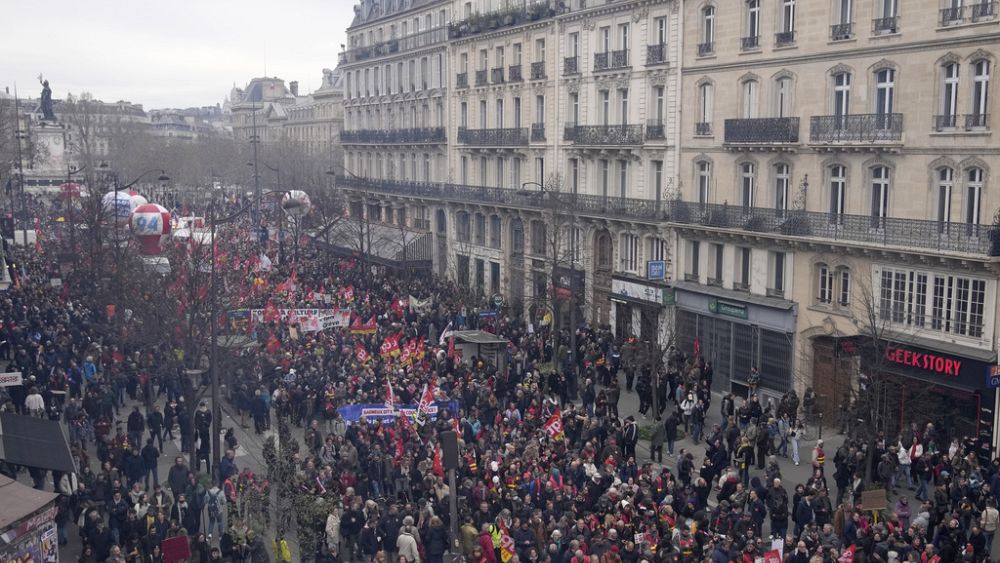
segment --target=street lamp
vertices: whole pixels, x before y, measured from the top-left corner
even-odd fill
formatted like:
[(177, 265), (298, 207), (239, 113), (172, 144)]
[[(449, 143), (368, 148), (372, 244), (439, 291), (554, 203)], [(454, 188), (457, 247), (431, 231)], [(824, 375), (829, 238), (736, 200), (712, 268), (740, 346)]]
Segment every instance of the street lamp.
[[(569, 319), (570, 331), (570, 361), (572, 365), (572, 378), (571, 392), (574, 396), (577, 388), (576, 373), (576, 302), (576, 271), (575, 267), (576, 255), (576, 238), (573, 231), (576, 226), (572, 226), (569, 235), (570, 255), (569, 259), (570, 275)], [(559, 330), (556, 317), (558, 309), (556, 288), (558, 256), (558, 232), (559, 226), (556, 222), (554, 237), (552, 264), (553, 333), (553, 354), (558, 355), (559, 340), (558, 336)], [(564, 204), (552, 189), (548, 189), (541, 182), (524, 182), (516, 193), (520, 195), (533, 196), (540, 192), (543, 198), (547, 196), (554, 219), (556, 215), (560, 213), (559, 208)], [(526, 189), (530, 186), (538, 187), (538, 192)]]

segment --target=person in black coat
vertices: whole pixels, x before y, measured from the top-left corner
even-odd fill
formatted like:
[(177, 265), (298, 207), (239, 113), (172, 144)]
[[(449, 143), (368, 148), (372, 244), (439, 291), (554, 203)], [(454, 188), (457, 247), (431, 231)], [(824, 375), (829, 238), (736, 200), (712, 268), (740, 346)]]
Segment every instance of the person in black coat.
[(97, 561), (104, 561), (109, 557), (111, 548), (114, 543), (114, 541), (110, 531), (103, 521), (98, 521), (96, 527), (92, 529), (87, 538), (87, 542), (92, 546), (97, 557)]
[(360, 533), (358, 542), (361, 553), (365, 560), (372, 560), (381, 548), (382, 543), (384, 538), (381, 537), (375, 519), (373, 518), (366, 522)]
[(666, 418), (664, 423), (666, 430), (666, 438), (668, 455), (673, 456), (674, 444), (677, 439), (677, 433), (679, 422), (676, 411)]
[(431, 518), (430, 523), (425, 535), (424, 544), (428, 563), (443, 563), (443, 554), (447, 551), (448, 545), (448, 533), (440, 518), (436, 516)]

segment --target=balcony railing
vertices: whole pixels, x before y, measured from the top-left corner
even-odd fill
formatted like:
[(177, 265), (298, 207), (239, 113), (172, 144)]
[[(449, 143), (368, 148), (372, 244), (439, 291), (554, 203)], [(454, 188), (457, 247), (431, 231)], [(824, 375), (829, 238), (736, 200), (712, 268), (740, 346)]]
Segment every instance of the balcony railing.
[(997, 1), (981, 1), (971, 5), (971, 20), (975, 22), (995, 19), (997, 12)]
[(624, 125), (613, 125), (591, 126), (577, 125), (572, 134), (572, 140), (575, 145), (640, 145), (643, 141), (643, 125)]
[(599, 71), (626, 68), (629, 66), (629, 53), (628, 49), (620, 50), (594, 54), (594, 70)]
[(430, 127), (426, 128), (393, 129), (385, 130), (364, 130), (342, 131), (340, 135), (341, 141), (345, 143), (402, 144), (413, 143), (441, 143), (446, 142), (446, 132), (444, 127)]
[(468, 72), (463, 72), (461, 73), (457, 73), (456, 78), (456, 88), (468, 88)]
[(567, 123), (564, 128), (563, 141), (574, 141), (576, 137), (577, 128), (577, 124), (573, 123)]
[(876, 34), (890, 34), (898, 32), (898, 16), (888, 16), (886, 17), (877, 18), (873, 20), (873, 32)]
[(447, 28), (442, 27), (398, 38), (394, 38), (368, 46), (354, 48), (341, 53), (341, 60), (346, 63), (351, 63), (372, 58), (406, 52), (416, 49), (444, 42), (448, 39)]
[(956, 25), (962, 23), (963, 19), (963, 9), (960, 5), (956, 7), (949, 7), (941, 9), (940, 14), (940, 25), (943, 26)]
[(508, 78), (510, 82), (519, 82), (523, 81), (522, 72), (522, 66), (520, 64), (509, 66), (508, 71)]
[(449, 37), (453, 39), (472, 36), (493, 31), (500, 28), (517, 26), (530, 22), (549, 18), (568, 9), (563, 3), (555, 0), (533, 0), (525, 5), (482, 13), (475, 13), (465, 20), (449, 25), (448, 30)]
[(491, 71), (491, 84), (502, 84), (505, 82), (504, 77), (504, 70), (503, 66), (498, 68), (493, 68)]
[(711, 122), (696, 122), (695, 127), (695, 135), (700, 136), (707, 136), (712, 135), (712, 126)]
[(741, 49), (745, 51), (750, 50), (758, 49), (760, 46), (760, 38), (759, 34), (754, 36), (741, 37)]
[(795, 42), (795, 31), (783, 31), (775, 33), (775, 43), (776, 47), (781, 47), (793, 45)]
[(531, 142), (545, 142), (545, 123), (535, 123), (531, 125), (530, 138)]
[(476, 70), (475, 73), (475, 86), (484, 86), (488, 85), (487, 74), (487, 70)]
[(663, 121), (659, 119), (648, 120), (645, 131), (647, 140), (665, 140), (665, 129)]
[(484, 146), (523, 146), (528, 144), (528, 130), (524, 128), (469, 129), (461, 127), (458, 130), (458, 142), (465, 145)]
[[(881, 218), (873, 222), (872, 216), (839, 214), (836, 221), (831, 221), (829, 213), (751, 208), (721, 204), (704, 204), (674, 200), (652, 200), (567, 193), (559, 195), (560, 206), (581, 215), (653, 223), (663, 223), (773, 234), (784, 238), (793, 237), (804, 240), (841, 241), (886, 247), (929, 250), (985, 256), (1000, 254), (1000, 248), (992, 248), (991, 225), (964, 225), (960, 228), (941, 229), (939, 221), (896, 218)], [(382, 180), (339, 176), (336, 184), (345, 188), (443, 201), (478, 202), (520, 208), (547, 209), (551, 202), (537, 194), (524, 194), (512, 189), (437, 183)]]
[(934, 130), (939, 131), (956, 128), (958, 120), (958, 115), (954, 114), (949, 115), (935, 115), (933, 121)]
[(890, 142), (901, 141), (903, 129), (903, 115), (899, 113), (891, 114), (874, 114), (818, 116), (811, 117), (810, 130), (810, 142), (861, 143)]
[(574, 75), (579, 73), (579, 66), (578, 68), (579, 56), (573, 56), (564, 58), (563, 73), (565, 75)]
[(714, 53), (714, 42), (704, 42), (699, 44), (698, 45), (698, 56), (702, 57), (710, 55)]
[(837, 24), (831, 25), (831, 40), (834, 41), (850, 40), (853, 36), (853, 23), (841, 23)]
[(724, 142), (728, 144), (768, 144), (799, 143), (799, 117), (786, 117), (782, 118), (726, 119), (725, 123)]
[(666, 44), (660, 43), (661, 44), (647, 45), (647, 52), (646, 65), (655, 65), (667, 63), (666, 55), (667, 57), (667, 51)]
[(967, 114), (965, 117), (965, 129), (984, 129), (988, 127), (988, 114), (984, 113), (977, 113), (975, 114)]
[(546, 78), (545, 71), (545, 64), (543, 60), (539, 62), (531, 62), (531, 71), (530, 80), (538, 80)]

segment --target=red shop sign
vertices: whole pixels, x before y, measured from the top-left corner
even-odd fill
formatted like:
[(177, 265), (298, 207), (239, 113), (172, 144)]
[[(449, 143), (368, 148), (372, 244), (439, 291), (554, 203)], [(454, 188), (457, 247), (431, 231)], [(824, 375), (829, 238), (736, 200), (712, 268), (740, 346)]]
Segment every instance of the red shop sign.
[(908, 366), (946, 376), (958, 377), (963, 361), (958, 359), (925, 352), (919, 352), (905, 349), (888, 347), (885, 352), (885, 358), (890, 362), (897, 364)]

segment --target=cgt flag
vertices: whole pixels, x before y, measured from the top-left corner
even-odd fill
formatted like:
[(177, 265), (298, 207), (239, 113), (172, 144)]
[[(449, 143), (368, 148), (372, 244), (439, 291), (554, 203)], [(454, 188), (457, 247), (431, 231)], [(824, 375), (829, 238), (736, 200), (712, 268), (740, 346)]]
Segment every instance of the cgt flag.
[(565, 437), (561, 416), (561, 412), (557, 409), (544, 424), (544, 428), (547, 435), (550, 439), (557, 441)]

